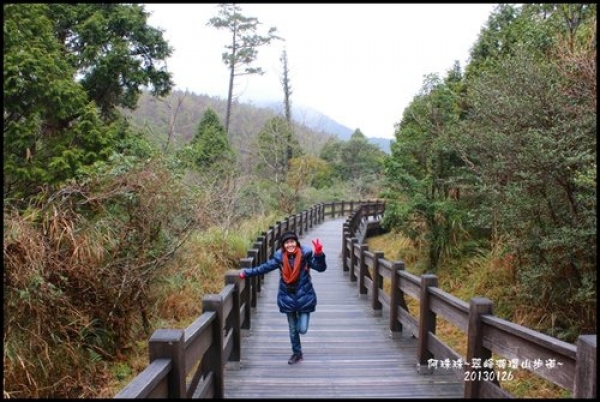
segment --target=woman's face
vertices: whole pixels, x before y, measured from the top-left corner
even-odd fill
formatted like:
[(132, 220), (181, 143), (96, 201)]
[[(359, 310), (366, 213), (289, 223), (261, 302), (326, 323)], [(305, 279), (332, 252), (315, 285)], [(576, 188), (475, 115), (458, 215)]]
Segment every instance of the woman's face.
[(296, 240), (292, 239), (289, 239), (284, 242), (284, 247), (286, 251), (293, 254), (297, 246), (297, 244)]

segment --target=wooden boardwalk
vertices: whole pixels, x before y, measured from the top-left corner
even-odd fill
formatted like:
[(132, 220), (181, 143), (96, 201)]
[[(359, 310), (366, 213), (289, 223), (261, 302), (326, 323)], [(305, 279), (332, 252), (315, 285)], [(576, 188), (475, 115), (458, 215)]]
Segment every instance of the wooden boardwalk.
[(463, 398), (463, 383), (450, 370), (438, 369), (431, 374), (418, 374), (416, 362), (417, 339), (405, 333), (391, 337), (386, 311), (381, 318), (374, 316), (368, 302), (359, 296), (357, 284), (349, 282), (349, 274), (343, 272), (341, 256), (343, 219), (331, 219), (310, 230), (301, 237), (302, 244), (311, 245), (311, 239), (320, 238), (324, 246), (328, 267), (324, 273), (312, 271), (313, 281), (318, 299), (317, 311), (311, 315), (308, 333), (301, 336), (304, 360), (296, 365), (286, 364), (291, 352), (286, 315), (279, 312), (275, 303), (279, 273), (274, 271), (266, 275), (256, 309), (252, 312), (251, 329), (242, 338), (240, 370), (227, 369), (225, 374), (224, 395), (227, 399), (251, 398)]

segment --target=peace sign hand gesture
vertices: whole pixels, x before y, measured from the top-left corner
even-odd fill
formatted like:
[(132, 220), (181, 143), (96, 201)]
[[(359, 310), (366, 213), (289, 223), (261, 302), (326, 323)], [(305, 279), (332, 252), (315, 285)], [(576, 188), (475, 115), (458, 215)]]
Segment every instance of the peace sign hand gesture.
[(313, 254), (316, 255), (323, 253), (323, 247), (319, 239), (316, 239), (312, 241), (313, 247)]

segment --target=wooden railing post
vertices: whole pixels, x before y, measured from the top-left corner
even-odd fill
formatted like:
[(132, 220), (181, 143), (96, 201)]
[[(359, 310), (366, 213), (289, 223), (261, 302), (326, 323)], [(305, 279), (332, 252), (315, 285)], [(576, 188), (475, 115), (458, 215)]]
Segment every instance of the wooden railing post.
[(295, 215), (296, 217), (296, 229), (295, 231), (296, 233), (300, 238), (303, 234), (303, 225), (304, 227), (303, 218), (303, 214), (304, 213), (300, 212)]
[[(483, 339), (481, 315), (492, 315), (492, 301), (484, 297), (473, 297), (469, 303), (469, 312), (467, 334), (467, 350), (466, 363), (468, 363), (466, 371), (475, 372), (484, 371), (483, 362), (491, 358), (492, 354), (490, 350), (484, 347), (482, 341)], [(480, 388), (480, 383), (479, 378), (484, 376), (474, 375), (474, 381), (466, 381), (464, 388), (464, 399), (479, 398)], [(477, 359), (481, 362), (481, 367), (475, 367), (471, 364)]]
[[(260, 281), (258, 277), (253, 277), (248, 279), (251, 281), (251, 300), (250, 307), (255, 308), (257, 304), (257, 300), (259, 288)], [(258, 257), (258, 250), (252, 249), (247, 252), (248, 256), (251, 261), (251, 265), (245, 268), (250, 268), (254, 266), (259, 264)]]
[(319, 223), (322, 219), (323, 203), (319, 203), (321, 204), (317, 204), (314, 216), (314, 219), (313, 226)]
[(575, 378), (574, 389), (574, 398), (580, 399), (583, 398), (596, 398), (597, 343), (597, 335), (582, 335), (578, 337), (576, 344), (577, 349)]
[(304, 211), (303, 212), (303, 233), (307, 233), (309, 229), (309, 212), (310, 211), (306, 210)]
[[(373, 276), (371, 293), (372, 297), (372, 305), (373, 315), (378, 317), (382, 316), (382, 304), (379, 300), (379, 290), (382, 289), (383, 283), (383, 279), (379, 272), (379, 259), (384, 259), (384, 253), (380, 251), (376, 251), (372, 254), (374, 255), (373, 262)], [(395, 276), (395, 273), (392, 274)]]
[(266, 232), (262, 232), (260, 236), (257, 237), (257, 240), (260, 245), (261, 253), (264, 259), (264, 261), (263, 262), (269, 259), (268, 253), (267, 234)]
[(150, 362), (160, 358), (166, 358), (172, 360), (172, 367), (168, 377), (168, 392), (169, 398), (186, 398), (186, 386), (184, 344), (184, 331), (176, 329), (157, 329), (152, 335), (149, 341), (149, 348)]
[(223, 346), (224, 342), (223, 335), (223, 303), (221, 295), (214, 294), (204, 295), (202, 303), (203, 312), (215, 312), (217, 317), (212, 326), (212, 342), (202, 361), (202, 365), (204, 373), (213, 372), (214, 396), (215, 399), (222, 399), (224, 396), (224, 369), (225, 363), (223, 360)]
[(425, 274), (421, 276), (419, 321), (417, 354), (418, 364), (418, 372), (424, 374), (428, 374), (432, 373), (432, 368), (429, 367), (428, 360), (434, 357), (428, 349), (428, 332), (435, 333), (436, 323), (436, 315), (431, 309), (431, 303), (428, 287), (437, 287), (437, 276), (430, 274)]
[(310, 227), (312, 227), (311, 222), (312, 211), (313, 207), (310, 208), (305, 210), (304, 211), (304, 216), (305, 228), (305, 232), (308, 232)]
[(232, 299), (233, 305), (231, 313), (232, 339), (233, 344), (232, 350), (227, 362), (227, 368), (233, 370), (240, 370), (241, 352), (241, 319), (240, 310), (241, 306), (240, 285), (241, 280), (237, 273), (227, 273), (225, 276), (225, 285), (232, 284), (234, 285), (234, 291), (232, 295)]
[(359, 257), (358, 261), (359, 271), (358, 283), (359, 293), (359, 297), (366, 297), (368, 291), (365, 285), (365, 278), (368, 274), (368, 270), (365, 261), (365, 252), (369, 249), (367, 244), (359, 244)]
[(276, 224), (276, 230), (274, 233), (273, 251), (279, 244), (278, 243), (278, 242), (284, 230), (283, 229), (283, 222), (281, 221), (277, 221)]
[[(257, 241), (253, 243), (252, 248), (258, 251), (257, 258), (257, 265), (261, 264), (265, 261), (265, 257), (264, 252), (261, 241), (257, 240)], [(260, 238), (261, 237), (257, 238), (260, 239)]]
[[(253, 244), (253, 250), (257, 251), (255, 263), (255, 266), (263, 263), (266, 259), (263, 248), (261, 242), (258, 241)], [(253, 284), (256, 289), (256, 292), (260, 292), (262, 283), (264, 279), (264, 275), (260, 275), (253, 278)], [(255, 304), (252, 306), (254, 307), (257, 305)]]
[(350, 239), (350, 268), (349, 266), (350, 273), (349, 277), (351, 282), (356, 282), (357, 278), (354, 270), (356, 263), (356, 257), (354, 249), (355, 249), (355, 245), (357, 245), (357, 239), (353, 237), (353, 238)]
[(283, 223), (283, 225), (282, 230), (283, 228), (282, 234), (284, 230), (285, 231), (291, 230), (290, 227), (290, 217), (286, 217), (282, 223)]
[(302, 233), (304, 233), (304, 234), (308, 232), (308, 212), (309, 211), (305, 210), (301, 212), (302, 218)]
[(398, 271), (402, 271), (406, 268), (404, 262), (400, 261), (392, 262), (391, 269), (391, 281), (390, 300), (389, 327), (392, 337), (398, 336), (403, 328), (402, 323), (397, 319), (398, 311), (398, 306), (403, 303), (403, 292), (399, 288)]
[(348, 248), (347, 243), (350, 236), (350, 233), (348, 224), (347, 222), (343, 224), (342, 235), (342, 271), (345, 272), (347, 271), (347, 266)]
[(269, 233), (270, 231), (271, 235), (268, 239), (268, 250), (269, 250), (267, 254), (270, 259), (274, 253), (275, 244), (276, 232), (276, 227), (274, 226), (270, 226), (269, 229)]
[[(252, 290), (251, 282), (251, 278), (244, 278), (245, 284), (245, 288), (246, 290), (244, 294), (245, 298), (244, 303), (245, 301), (246, 307), (244, 313), (244, 320), (242, 325), (242, 329), (247, 330), (251, 329), (251, 309), (253, 302), (254, 298)], [(253, 259), (251, 258), (242, 258), (240, 261), (240, 269), (251, 268)]]

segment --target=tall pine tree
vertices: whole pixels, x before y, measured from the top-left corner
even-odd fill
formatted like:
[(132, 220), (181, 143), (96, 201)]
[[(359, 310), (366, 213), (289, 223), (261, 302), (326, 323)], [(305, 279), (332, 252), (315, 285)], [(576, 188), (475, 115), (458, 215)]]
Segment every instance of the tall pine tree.
[(225, 29), (230, 32), (231, 36), (230, 44), (224, 47), (228, 50), (222, 54), (222, 60), (229, 69), (229, 81), (226, 116), (225, 123), (225, 132), (229, 133), (231, 111), (234, 95), (233, 90), (236, 76), (256, 74), (261, 75), (265, 73), (261, 67), (253, 67), (251, 66), (258, 56), (258, 47), (269, 44), (274, 39), (282, 39), (275, 35), (277, 29), (274, 27), (269, 28), (267, 34), (263, 36), (256, 33), (259, 25), (261, 24), (256, 17), (247, 17), (241, 14), (241, 7), (233, 3), (222, 3), (217, 16), (210, 19), (207, 25), (212, 26), (218, 29)]

